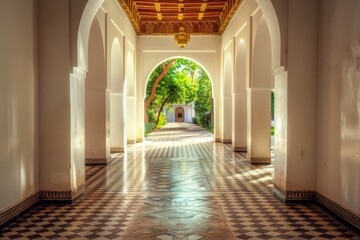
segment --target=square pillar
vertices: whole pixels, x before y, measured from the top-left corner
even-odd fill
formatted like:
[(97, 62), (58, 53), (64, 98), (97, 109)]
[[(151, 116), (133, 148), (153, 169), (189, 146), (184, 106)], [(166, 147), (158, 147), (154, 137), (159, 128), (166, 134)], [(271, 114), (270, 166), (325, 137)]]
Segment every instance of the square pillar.
[(247, 158), (251, 163), (256, 164), (264, 163), (265, 164), (271, 163), (270, 149), (271, 123), (271, 89), (249, 89), (247, 96), (248, 101), (247, 103), (248, 107), (247, 134)]

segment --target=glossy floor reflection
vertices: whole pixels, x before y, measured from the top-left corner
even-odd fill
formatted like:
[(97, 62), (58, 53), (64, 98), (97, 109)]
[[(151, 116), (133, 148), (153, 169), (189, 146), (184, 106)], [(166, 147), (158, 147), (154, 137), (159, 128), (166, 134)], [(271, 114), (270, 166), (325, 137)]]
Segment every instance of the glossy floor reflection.
[(153, 133), (144, 144), (130, 145), (125, 154), (114, 154), (111, 162), (103, 169), (88, 168), (89, 171), (85, 196), (73, 205), (40, 205), (26, 214), (0, 233), (1, 239), (121, 239), (173, 240), (270, 239), (360, 239), (356, 234), (330, 216), (316, 205), (307, 205), (285, 206), (277, 200), (271, 192), (273, 173), (273, 165), (251, 165), (241, 156), (222, 144), (213, 142), (211, 134), (192, 124), (171, 124)]

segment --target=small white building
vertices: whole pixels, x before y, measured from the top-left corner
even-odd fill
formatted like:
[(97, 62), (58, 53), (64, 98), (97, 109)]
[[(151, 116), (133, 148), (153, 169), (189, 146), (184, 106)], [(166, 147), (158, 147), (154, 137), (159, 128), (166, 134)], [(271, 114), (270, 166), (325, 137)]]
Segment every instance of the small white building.
[(193, 121), (193, 117), (195, 117), (194, 103), (193, 102), (189, 104), (169, 104), (163, 111), (167, 118), (167, 122), (183, 122), (192, 123)]

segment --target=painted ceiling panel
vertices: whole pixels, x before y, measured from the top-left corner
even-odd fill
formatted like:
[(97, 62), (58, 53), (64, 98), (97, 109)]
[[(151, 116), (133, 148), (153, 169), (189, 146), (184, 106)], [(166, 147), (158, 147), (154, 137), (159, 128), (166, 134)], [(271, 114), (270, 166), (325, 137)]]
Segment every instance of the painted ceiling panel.
[(131, 21), (136, 32), (140, 35), (167, 35), (174, 34), (179, 32), (180, 27), (184, 28), (186, 33), (193, 34), (220, 34), (224, 31), (230, 20), (240, 4), (242, 0), (160, 0), (156, 1), (144, 0), (118, 0), (118, 1)]

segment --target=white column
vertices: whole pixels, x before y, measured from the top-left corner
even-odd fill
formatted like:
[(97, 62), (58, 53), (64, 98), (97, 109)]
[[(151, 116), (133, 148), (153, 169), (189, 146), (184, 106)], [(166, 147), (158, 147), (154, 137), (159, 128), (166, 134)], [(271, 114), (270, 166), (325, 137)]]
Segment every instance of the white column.
[(233, 118), (232, 125), (232, 147), (234, 151), (242, 151), (246, 152), (247, 150), (247, 97), (246, 92), (244, 93), (237, 93), (233, 94), (233, 99), (232, 109), (233, 107), (232, 113), (233, 111), (232, 118)]
[(110, 96), (110, 144), (111, 152), (122, 152), (125, 150), (126, 144), (125, 125), (124, 106), (125, 102), (124, 101), (124, 95), (121, 93), (111, 93)]
[(102, 89), (86, 89), (85, 120), (85, 155), (86, 163), (107, 163), (106, 148), (106, 140), (107, 136), (106, 129), (106, 90)]
[(231, 143), (232, 141), (232, 97), (230, 96), (225, 96), (227, 97), (223, 97), (223, 110), (222, 131), (222, 142), (225, 143)]
[(127, 96), (126, 99), (126, 125), (127, 143), (128, 143), (132, 144), (136, 142), (136, 101), (135, 97), (131, 96)]
[(247, 96), (248, 102), (248, 121), (247, 138), (248, 144), (247, 159), (252, 163), (271, 163), (270, 150), (271, 112), (271, 89), (250, 89)]
[(288, 127), (288, 74), (282, 68), (282, 72), (278, 74), (275, 74), (275, 95), (274, 130), (275, 128), (274, 141), (275, 156), (274, 167), (274, 184), (286, 190), (287, 169), (288, 141), (287, 142), (288, 134), (287, 135)]

